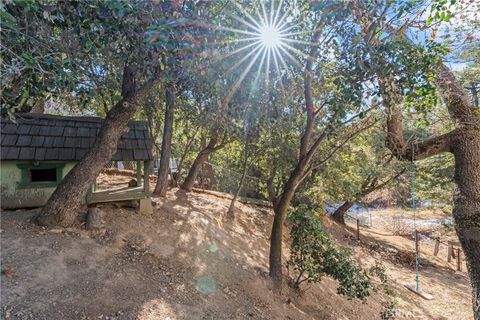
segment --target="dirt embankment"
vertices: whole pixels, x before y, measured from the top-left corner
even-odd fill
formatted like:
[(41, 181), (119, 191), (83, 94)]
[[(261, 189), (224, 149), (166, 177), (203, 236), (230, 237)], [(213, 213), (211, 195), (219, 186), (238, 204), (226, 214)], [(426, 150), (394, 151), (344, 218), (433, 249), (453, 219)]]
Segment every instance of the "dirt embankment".
[[(151, 216), (140, 215), (132, 208), (121, 208), (111, 205), (102, 206), (107, 213), (104, 231), (88, 232), (80, 228), (65, 229), (45, 229), (32, 224), (29, 219), (36, 211), (16, 211), (2, 212), (2, 268), (1, 319), (236, 319), (378, 319), (383, 303), (390, 299), (381, 293), (374, 294), (366, 304), (356, 301), (350, 301), (336, 294), (336, 282), (326, 278), (302, 295), (287, 289), (280, 295), (273, 293), (268, 276), (268, 239), (273, 213), (265, 208), (239, 204), (234, 222), (225, 218), (230, 200), (204, 194), (188, 194), (174, 188), (166, 200), (154, 199), (157, 204)], [(420, 319), (471, 319), (470, 290), (466, 278), (434, 263), (421, 272), (425, 289), (437, 298), (427, 302), (407, 291), (402, 284), (412, 282), (414, 278), (412, 268), (384, 259), (384, 251), (370, 247), (375, 242), (383, 248), (395, 248), (396, 240), (375, 239), (374, 235), (365, 238), (359, 243), (350, 237), (351, 232), (329, 225), (330, 229), (338, 241), (353, 248), (359, 263), (370, 266), (376, 259), (384, 262), (397, 298), (400, 317)]]

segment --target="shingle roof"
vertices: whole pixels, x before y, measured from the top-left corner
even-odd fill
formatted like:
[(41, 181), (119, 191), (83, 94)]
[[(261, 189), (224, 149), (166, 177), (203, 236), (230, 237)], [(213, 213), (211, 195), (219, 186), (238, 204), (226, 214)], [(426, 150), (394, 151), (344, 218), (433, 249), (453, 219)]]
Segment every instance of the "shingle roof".
[[(15, 123), (7, 119), (1, 118), (1, 160), (29, 160), (33, 161), (52, 160), (79, 161), (93, 145), (103, 122), (103, 118), (93, 117), (71, 117), (26, 113), (16, 114)], [(128, 125), (129, 131), (121, 136), (117, 151), (112, 159), (125, 161), (148, 160), (152, 159), (151, 141), (146, 121), (130, 121)]]

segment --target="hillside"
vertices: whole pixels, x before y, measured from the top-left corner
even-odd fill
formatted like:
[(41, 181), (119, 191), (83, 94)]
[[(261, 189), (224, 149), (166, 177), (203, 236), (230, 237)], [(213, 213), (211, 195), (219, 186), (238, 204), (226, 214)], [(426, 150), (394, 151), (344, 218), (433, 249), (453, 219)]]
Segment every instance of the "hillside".
[[(392, 299), (376, 292), (365, 305), (358, 301), (348, 300), (336, 294), (336, 282), (327, 278), (301, 295), (287, 288), (280, 296), (272, 292), (268, 274), (268, 239), (273, 213), (265, 208), (239, 204), (234, 222), (224, 218), (230, 200), (211, 195), (195, 193), (188, 194), (174, 188), (165, 200), (154, 198), (156, 205), (152, 216), (139, 215), (135, 209), (108, 205), (101, 206), (107, 213), (104, 231), (90, 232), (80, 228), (64, 229), (44, 229), (31, 223), (30, 219), (37, 211), (2, 211), (2, 272), (1, 313), (3, 319), (277, 319), (379, 319), (383, 303)], [(402, 284), (414, 282), (414, 274), (411, 267), (389, 258), (395, 247), (411, 248), (409, 241), (402, 237), (377, 236), (372, 231), (359, 242), (353, 239), (353, 234), (327, 222), (326, 225), (340, 243), (353, 246), (358, 262), (369, 266), (375, 259), (384, 262), (397, 298), (399, 318), (432, 319), (472, 319), (470, 303), (471, 291), (464, 273), (456, 273), (436, 258), (421, 270), (424, 289), (436, 296), (434, 301), (426, 301), (406, 290)]]

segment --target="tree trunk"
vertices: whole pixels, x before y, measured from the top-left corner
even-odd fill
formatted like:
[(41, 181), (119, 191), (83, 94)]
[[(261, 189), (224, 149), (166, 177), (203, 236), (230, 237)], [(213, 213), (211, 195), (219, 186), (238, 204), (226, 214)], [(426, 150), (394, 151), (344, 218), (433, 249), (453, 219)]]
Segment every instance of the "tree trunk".
[(126, 130), (129, 121), (137, 109), (136, 103), (159, 79), (159, 75), (145, 83), (139, 91), (135, 90), (135, 75), (133, 70), (127, 65), (125, 65), (123, 74), (122, 91), (122, 99), (109, 111), (93, 146), (60, 183), (42, 210), (36, 221), (42, 225), (58, 225), (67, 227), (73, 224), (88, 191), (91, 187), (97, 176), (108, 162), (109, 162), (116, 151), (119, 139)]
[(193, 162), (192, 166), (191, 166), (187, 176), (183, 182), (181, 189), (189, 192), (192, 191), (193, 186), (197, 177), (198, 173), (202, 167), (203, 163), (207, 160), (209, 155), (213, 152), (219, 148), (219, 146), (216, 146), (218, 139), (218, 132), (215, 132), (210, 139), (206, 147), (202, 149)]
[[(438, 91), (446, 105), (451, 118), (458, 125), (456, 129), (444, 135), (428, 139), (420, 143), (407, 144), (404, 138), (401, 109), (401, 104), (403, 99), (401, 90), (396, 86), (395, 74), (384, 74), (379, 66), (383, 66), (388, 63), (379, 52), (378, 56), (373, 56), (378, 67), (377, 72), (383, 103), (387, 112), (387, 146), (398, 159), (413, 161), (426, 158), (444, 152), (453, 152), (455, 159), (455, 179), (457, 190), (454, 200), (453, 216), (455, 221), (455, 228), (465, 254), (473, 292), (473, 310), (475, 319), (480, 320), (480, 112), (471, 105), (463, 88), (456, 79), (452, 71), (442, 63), (437, 67), (436, 82)], [(413, 42), (405, 35), (404, 30), (397, 30), (390, 26), (392, 35), (404, 39), (414, 47)]]
[(473, 80), (470, 84), (471, 86), (470, 88), (472, 96), (473, 105), (478, 108), (479, 106), (479, 94), (477, 89), (477, 85)]
[(184, 191), (190, 192), (195, 184), (195, 181), (203, 163), (207, 160), (210, 154), (215, 150), (215, 146), (217, 142), (218, 138), (218, 134), (216, 132), (211, 138), (208, 144), (205, 148), (200, 151), (191, 167), (187, 176), (181, 187)]
[(45, 113), (45, 103), (47, 99), (48, 95), (47, 97), (44, 97), (42, 94), (41, 96), (37, 98), (31, 110), (30, 109), (30, 113), (38, 113), (42, 114)]
[(340, 207), (336, 209), (332, 215), (330, 217), (337, 222), (341, 224), (345, 225), (345, 219), (344, 217), (346, 213), (354, 204), (354, 202), (349, 201), (345, 201)]
[(44, 207), (38, 219), (38, 223), (42, 225), (58, 225), (66, 227), (73, 224), (79, 209), (83, 202), (88, 191), (105, 164), (109, 162), (116, 151), (118, 142), (127, 127), (129, 121), (136, 110), (136, 105), (122, 100), (114, 106), (108, 114), (93, 147), (89, 150), (85, 156), (66, 176), (58, 186)]
[(247, 171), (248, 155), (248, 149), (247, 151), (248, 145), (248, 140), (245, 145), (245, 156), (243, 164), (243, 170), (241, 178), (239, 182), (239, 184), (235, 194), (231, 202), (228, 210), (227, 215), (233, 217), (234, 215), (235, 203), (238, 197), (243, 186)]
[(186, 157), (195, 138), (198, 131), (195, 131), (194, 133), (187, 142), (187, 143), (184, 150), (182, 155), (178, 163), (176, 176), (172, 175), (173, 181), (172, 185), (173, 187), (177, 187), (178, 186), (178, 182), (180, 178), (181, 174), (181, 170), (182, 170), (185, 158)]
[(173, 84), (168, 84), (165, 90), (166, 103), (165, 118), (162, 142), (161, 154), (160, 163), (158, 171), (158, 176), (154, 194), (162, 197), (166, 197), (168, 186), (168, 177), (170, 166), (171, 148), (171, 144), (173, 129), (174, 114), (175, 100), (175, 89)]
[(301, 160), (297, 165), (284, 187), (283, 192), (274, 209), (274, 219), (272, 227), (270, 243), (269, 268), (269, 274), (276, 286), (280, 287), (282, 283), (282, 255), (283, 225), (291, 202), (297, 189), (298, 183), (306, 167), (306, 163)]
[(360, 192), (355, 195), (353, 201), (346, 201), (338, 208), (335, 211), (330, 217), (337, 222), (341, 224), (345, 225), (345, 221), (344, 217), (348, 210), (358, 201), (372, 192), (382, 188), (389, 184), (391, 182), (399, 178), (405, 171), (404, 169), (398, 173), (392, 176), (383, 182), (379, 182), (378, 177), (367, 177), (362, 184)]
[(191, 191), (195, 183), (198, 174), (201, 168), (203, 163), (208, 159), (208, 157), (212, 151), (213, 150), (207, 149), (203, 149), (197, 156), (189, 171), (189, 172), (182, 185), (181, 184), (181, 189), (182, 189), (189, 192)]
[(456, 231), (464, 251), (473, 291), (473, 304), (474, 316), (476, 320), (480, 320), (480, 129), (473, 129), (463, 132), (459, 135), (459, 139), (453, 147), (453, 151), (455, 158), (455, 181), (457, 185), (457, 190), (454, 200), (453, 216), (455, 221), (455, 225)]

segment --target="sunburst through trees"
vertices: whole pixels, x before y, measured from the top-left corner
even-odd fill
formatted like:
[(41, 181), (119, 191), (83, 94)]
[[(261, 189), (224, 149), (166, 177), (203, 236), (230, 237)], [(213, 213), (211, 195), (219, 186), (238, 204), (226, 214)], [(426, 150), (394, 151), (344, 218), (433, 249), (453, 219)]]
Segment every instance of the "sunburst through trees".
[(235, 38), (227, 42), (230, 49), (215, 60), (217, 62), (230, 58), (232, 62), (225, 75), (241, 70), (235, 79), (223, 103), (228, 103), (233, 97), (250, 73), (255, 77), (251, 83), (252, 91), (262, 81), (262, 87), (268, 92), (272, 86), (272, 82), (277, 80), (282, 96), (285, 91), (282, 76), (293, 68), (304, 69), (303, 61), (308, 58), (302, 47), (315, 44), (301, 38), (310, 32), (301, 30), (302, 26), (294, 20), (298, 17), (296, 1), (292, 2), (283, 1), (269, 1), (253, 2), (253, 6), (247, 7), (237, 2), (233, 1), (237, 14), (228, 14), (234, 26), (222, 24), (215, 26), (216, 30), (223, 32), (228, 37)]

